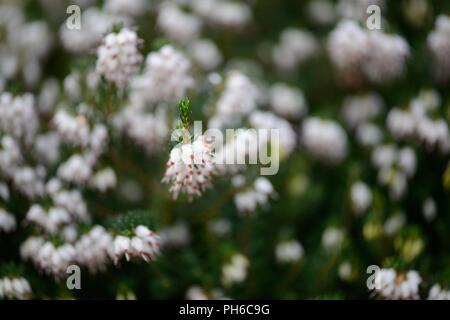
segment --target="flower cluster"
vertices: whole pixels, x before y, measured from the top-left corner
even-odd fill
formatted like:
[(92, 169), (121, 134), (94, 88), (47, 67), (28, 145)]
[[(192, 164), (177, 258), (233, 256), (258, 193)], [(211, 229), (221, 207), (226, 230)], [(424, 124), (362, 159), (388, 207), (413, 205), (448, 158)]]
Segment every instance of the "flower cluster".
[(158, 51), (150, 53), (146, 58), (144, 71), (142, 75), (136, 76), (131, 82), (134, 98), (145, 102), (156, 103), (169, 100), (171, 101), (181, 99), (185, 94), (187, 89), (191, 88), (194, 84), (194, 80), (190, 74), (191, 65), (190, 61), (185, 58), (183, 54), (174, 49), (171, 45), (166, 45)]
[(127, 260), (127, 261), (139, 259), (149, 262), (154, 259), (159, 253), (160, 241), (160, 237), (143, 225), (140, 225), (135, 228), (134, 232), (134, 236), (130, 237), (120, 235), (115, 237), (114, 242), (114, 260), (116, 264), (124, 254)]
[(400, 299), (407, 300), (419, 298), (419, 285), (421, 284), (422, 280), (417, 271), (399, 272), (393, 269), (382, 269), (376, 272), (374, 282), (375, 289), (374, 292), (383, 298), (396, 300)]
[(31, 298), (32, 292), (29, 282), (24, 278), (13, 277), (13, 278), (9, 277), (5, 277), (0, 279), (0, 299), (18, 299), (22, 300)]
[(205, 188), (210, 181), (215, 171), (213, 147), (207, 141), (205, 136), (199, 136), (192, 142), (188, 141), (184, 141), (176, 146), (171, 150), (169, 159), (166, 165), (166, 171), (162, 181), (171, 184), (169, 191), (173, 193), (174, 200), (177, 198), (180, 191), (188, 194), (189, 200), (195, 196), (199, 196), (205, 189)]
[(119, 33), (109, 33), (104, 39), (104, 43), (98, 49), (98, 58), (96, 68), (96, 70), (99, 74), (104, 75), (107, 81), (115, 84), (117, 88), (122, 89), (129, 78), (138, 72), (139, 66), (142, 61), (142, 56), (137, 47), (141, 40), (140, 40), (135, 32), (124, 27)]
[(348, 147), (347, 136), (343, 128), (337, 123), (330, 120), (323, 120), (316, 117), (308, 117), (303, 122), (301, 134), (302, 143), (308, 151), (312, 153), (313, 156), (322, 161), (332, 163), (339, 163), (343, 161), (347, 154)]
[(280, 242), (276, 247), (276, 257), (277, 261), (281, 264), (295, 262), (299, 260), (303, 257), (304, 253), (304, 250), (302, 245), (296, 240), (290, 240), (288, 241)]
[(222, 267), (222, 281), (224, 285), (228, 287), (235, 283), (242, 283), (247, 277), (249, 262), (247, 258), (243, 255), (239, 253), (235, 253), (232, 257), (230, 262), (226, 264)]
[(344, 20), (338, 24), (336, 28), (330, 33), (328, 44), (328, 50), (330, 57), (338, 72), (343, 84), (351, 86), (359, 85), (364, 78), (373, 83), (379, 84), (394, 80), (402, 76), (405, 71), (405, 63), (410, 54), (409, 44), (400, 36), (396, 35), (391, 35), (378, 31), (369, 31), (361, 28), (355, 21), (349, 20)]
[(281, 70), (285, 71), (294, 70), (311, 57), (318, 51), (318, 44), (316, 39), (312, 33), (306, 31), (289, 28), (282, 31), (279, 42), (272, 50), (272, 59), (274, 64)]
[[(272, 185), (269, 180), (263, 177), (260, 177), (255, 180), (251, 186), (246, 188), (238, 193), (234, 197), (234, 202), (237, 208), (240, 213), (254, 213), (256, 210), (258, 204), (263, 206), (267, 204), (270, 196), (275, 196), (275, 191)], [(232, 183), (235, 188), (242, 188), (245, 184), (245, 179), (243, 175), (238, 175), (232, 178)]]

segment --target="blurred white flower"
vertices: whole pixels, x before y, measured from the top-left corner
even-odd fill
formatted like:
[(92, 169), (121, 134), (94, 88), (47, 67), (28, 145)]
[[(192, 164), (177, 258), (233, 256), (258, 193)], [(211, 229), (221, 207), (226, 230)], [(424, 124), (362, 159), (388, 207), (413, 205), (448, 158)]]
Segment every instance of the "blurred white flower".
[(450, 17), (441, 13), (437, 18), (435, 24), (435, 29), (430, 32), (427, 39), (428, 47), (431, 52), (433, 59), (433, 71), (435, 76), (438, 80), (445, 81), (450, 78)]
[(214, 70), (216, 68), (222, 63), (223, 59), (222, 54), (219, 49), (213, 41), (208, 39), (199, 39), (193, 41), (189, 43), (188, 47), (188, 51), (190, 55), (193, 59), (203, 70), (208, 71)]
[(375, 284), (375, 292), (385, 299), (392, 300), (404, 300), (419, 299), (419, 286), (422, 281), (421, 277), (417, 271), (409, 271), (405, 273), (398, 273), (393, 269), (380, 269), (375, 275), (374, 286)]
[(282, 31), (279, 43), (272, 49), (272, 59), (274, 64), (282, 71), (293, 71), (300, 65), (315, 54), (318, 49), (318, 43), (313, 34), (307, 31), (300, 30), (289, 28)]
[(103, 44), (98, 48), (97, 52), (98, 58), (96, 68), (97, 73), (105, 76), (106, 81), (113, 83), (117, 86), (118, 89), (122, 89), (129, 78), (137, 73), (139, 69), (139, 66), (143, 59), (137, 47), (142, 40), (138, 38), (137, 34), (133, 31), (124, 27), (119, 33), (110, 33), (104, 37)]
[(433, 221), (435, 218), (437, 214), (437, 208), (436, 203), (434, 199), (430, 197), (429, 197), (423, 202), (422, 209), (423, 215), (426, 221), (429, 222)]
[(364, 182), (358, 181), (352, 185), (350, 193), (352, 204), (353, 210), (356, 215), (360, 215), (364, 213), (370, 206), (372, 202), (372, 193), (368, 186)]
[(165, 35), (171, 39), (181, 43), (188, 43), (198, 38), (201, 31), (202, 24), (200, 19), (195, 15), (188, 13), (182, 11), (175, 3), (166, 1), (159, 5), (157, 21), (157, 26), (162, 32)]
[(241, 29), (251, 21), (252, 17), (252, 13), (250, 7), (246, 3), (223, 0), (196, 0), (190, 2), (192, 10), (209, 24), (216, 26), (235, 29)]
[(295, 262), (299, 260), (303, 257), (304, 253), (304, 250), (301, 244), (296, 240), (289, 240), (291, 241), (287, 241), (281, 242), (277, 244), (275, 254), (276, 252), (276, 258), (278, 263), (282, 264), (286, 263)]
[(194, 81), (190, 73), (191, 66), (191, 62), (187, 59), (170, 45), (166, 45), (156, 52), (151, 52), (146, 58), (144, 71), (142, 75), (134, 77), (131, 82), (131, 99), (136, 99), (139, 101), (154, 103), (165, 101), (175, 101), (184, 97), (187, 89), (193, 87)]
[(109, 167), (99, 171), (92, 176), (89, 182), (90, 186), (91, 186), (99, 190), (100, 192), (104, 192), (108, 189), (113, 188), (116, 186), (117, 182), (116, 175), (113, 169)]
[(90, 166), (85, 157), (79, 154), (73, 154), (67, 161), (62, 163), (58, 168), (57, 173), (58, 177), (67, 182), (73, 182), (77, 184), (83, 184), (87, 182), (91, 176), (92, 170)]
[(303, 125), (301, 133), (302, 145), (316, 158), (326, 163), (338, 164), (344, 160), (347, 155), (348, 147), (347, 136), (343, 128), (336, 122), (329, 120), (325, 120), (315, 117), (308, 117), (303, 121)]
[(32, 291), (29, 282), (24, 278), (12, 277), (14, 278), (7, 277), (3, 277), (5, 278), (0, 278), (0, 299), (6, 298), (7, 299), (18, 299), (22, 300), (31, 298)]
[(90, 273), (95, 273), (101, 271), (105, 271), (108, 263), (114, 259), (114, 244), (112, 235), (105, 230), (102, 226), (96, 225), (95, 224), (89, 232), (85, 234), (75, 243), (76, 261), (79, 265), (87, 267)]
[(249, 262), (247, 258), (243, 255), (239, 253), (232, 255), (231, 261), (227, 264), (223, 265), (222, 270), (222, 282), (224, 286), (228, 287), (235, 283), (242, 283), (247, 277)]
[(301, 117), (307, 113), (308, 107), (306, 100), (301, 90), (281, 83), (276, 83), (270, 87), (269, 92), (269, 102), (271, 107), (273, 111), (279, 115), (288, 119), (298, 120)]
[[(274, 188), (268, 179), (263, 177), (258, 177), (253, 183), (252, 185), (246, 188), (238, 193), (234, 195), (234, 202), (240, 214), (253, 214), (256, 210), (258, 204), (262, 206), (266, 205), (268, 203), (269, 197), (274, 196), (275, 194)], [(241, 187), (242, 185), (241, 179), (245, 184), (245, 178), (240, 175), (233, 177), (232, 183), (234, 187)]]
[(329, 227), (324, 230), (324, 231), (322, 235), (322, 246), (327, 250), (335, 250), (340, 249), (344, 240), (345, 236), (344, 232), (342, 229), (335, 227)]
[(443, 289), (439, 284), (436, 284), (431, 287), (427, 300), (450, 300), (450, 290)]
[(9, 213), (5, 210), (2, 208), (0, 208), (0, 230), (6, 233), (13, 232), (16, 228), (16, 221), (15, 216)]
[(57, 246), (55, 246), (52, 242), (46, 241), (41, 237), (29, 237), (21, 246), (21, 255), (23, 259), (27, 259), (33, 261), (36, 268), (47, 274), (52, 275), (58, 279), (66, 275), (67, 267), (75, 261), (76, 253), (75, 249), (71, 244), (67, 243)]

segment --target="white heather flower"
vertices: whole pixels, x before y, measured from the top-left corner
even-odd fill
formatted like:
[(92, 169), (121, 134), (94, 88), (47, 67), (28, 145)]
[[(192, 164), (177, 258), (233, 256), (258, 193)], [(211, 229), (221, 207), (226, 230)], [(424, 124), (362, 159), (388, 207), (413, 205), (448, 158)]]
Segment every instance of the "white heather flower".
[(322, 246), (327, 250), (335, 250), (341, 248), (343, 242), (345, 237), (344, 231), (336, 227), (329, 227), (324, 230), (324, 231), (322, 235)]
[(57, 79), (53, 78), (49, 78), (44, 80), (37, 100), (38, 101), (37, 105), (38, 105), (39, 112), (45, 114), (49, 114), (53, 109), (59, 94), (59, 83)]
[(169, 45), (166, 45), (156, 52), (151, 52), (146, 58), (144, 71), (142, 75), (137, 76), (132, 79), (131, 86), (132, 90), (131, 94), (136, 96), (146, 102), (155, 103), (166, 101), (175, 101), (184, 97), (187, 89), (191, 88), (194, 84), (194, 80), (190, 74), (191, 64), (182, 54)]
[(127, 261), (134, 260), (141, 258), (145, 261), (149, 262), (154, 259), (159, 253), (160, 241), (160, 237), (146, 227), (141, 225), (134, 230), (135, 236), (131, 237), (121, 236), (117, 236), (114, 240), (114, 257), (116, 264), (123, 254), (126, 256)]
[(32, 293), (31, 287), (28, 281), (24, 278), (13, 278), (5, 277), (0, 279), (0, 299), (6, 298), (7, 299), (18, 299), (22, 300), (30, 298)]
[(356, 130), (356, 138), (358, 143), (363, 146), (374, 146), (378, 144), (382, 141), (383, 136), (383, 132), (382, 131), (378, 126), (371, 123), (364, 123), (360, 125), (359, 124)]
[(143, 59), (137, 47), (141, 41), (135, 32), (124, 27), (119, 33), (110, 33), (105, 36), (103, 43), (98, 49), (98, 59), (97, 61), (96, 70), (99, 74), (104, 75), (107, 81), (115, 84), (117, 88), (122, 89), (129, 78), (138, 72), (139, 66)]
[(347, 141), (347, 136), (343, 128), (336, 122), (329, 120), (325, 120), (315, 117), (308, 117), (303, 122), (302, 132), (301, 137), (303, 146), (317, 159), (328, 163), (337, 164), (343, 161), (347, 155), (348, 144)]
[(282, 264), (286, 263), (295, 262), (299, 260), (303, 257), (304, 253), (304, 250), (301, 244), (296, 240), (289, 240), (291, 241), (286, 241), (278, 243), (276, 247), (276, 258), (278, 263)]
[(346, 96), (342, 104), (342, 117), (346, 125), (351, 129), (355, 129), (358, 125), (363, 124), (381, 114), (384, 108), (384, 104), (383, 100), (381, 96), (375, 93), (370, 93), (362, 95), (354, 95)]
[(233, 255), (230, 262), (222, 267), (222, 282), (224, 286), (228, 287), (235, 283), (242, 283), (247, 277), (249, 262), (247, 258), (241, 254), (239, 253)]
[(207, 293), (199, 286), (190, 286), (187, 291), (186, 294), (186, 299), (189, 300), (209, 300), (209, 297)]
[(219, 49), (214, 42), (208, 39), (199, 39), (189, 43), (188, 47), (188, 51), (190, 55), (193, 59), (203, 70), (208, 71), (214, 70), (216, 68), (222, 63), (223, 59), (222, 53), (219, 50)]
[(372, 153), (371, 159), (374, 166), (379, 169), (390, 166), (396, 161), (397, 157), (397, 149), (392, 145), (380, 145), (375, 148)]
[(76, 262), (81, 265), (87, 267), (90, 273), (94, 273), (105, 270), (108, 263), (114, 259), (114, 240), (111, 234), (106, 231), (102, 226), (96, 225), (89, 232), (85, 234), (75, 243), (76, 257)]
[(251, 21), (252, 17), (252, 13), (250, 8), (247, 3), (229, 1), (227, 0), (197, 0), (190, 2), (193, 11), (208, 23), (214, 26), (236, 29), (241, 29)]
[(414, 150), (408, 147), (405, 147), (399, 150), (394, 145), (377, 145), (372, 152), (372, 163), (378, 170), (378, 182), (382, 185), (387, 185), (389, 188), (391, 199), (398, 200), (406, 193), (408, 185), (408, 180), (414, 176), (417, 166), (417, 159)]
[(39, 160), (46, 164), (52, 165), (58, 163), (60, 156), (60, 151), (59, 149), (61, 140), (59, 136), (56, 132), (47, 132), (49, 133), (42, 134), (37, 136), (34, 143), (34, 151), (36, 155), (35, 157)]
[(398, 153), (398, 166), (409, 178), (411, 177), (415, 174), (417, 166), (417, 158), (415, 153), (413, 149), (409, 147), (403, 147)]
[(81, 75), (79, 71), (75, 70), (76, 71), (73, 71), (68, 75), (64, 78), (63, 83), (64, 93), (70, 98), (74, 100), (79, 100), (81, 99), (82, 91), (81, 79)]
[(61, 231), (61, 235), (63, 240), (70, 243), (74, 243), (77, 239), (78, 238), (78, 234), (76, 226), (74, 224), (70, 224), (63, 227)]
[(318, 44), (316, 39), (312, 33), (306, 31), (289, 28), (282, 31), (279, 43), (272, 49), (272, 59), (277, 68), (284, 71), (294, 70), (301, 64), (314, 55), (318, 49)]
[(205, 186), (210, 182), (215, 170), (215, 166), (213, 160), (213, 150), (212, 145), (208, 144), (205, 136), (199, 136), (192, 142), (183, 142), (174, 147), (171, 151), (169, 159), (166, 165), (166, 171), (162, 181), (171, 184), (169, 191), (173, 193), (173, 198), (176, 199), (180, 191), (186, 192), (191, 200), (195, 196), (200, 196), (201, 192), (205, 190)]
[(104, 192), (108, 189), (113, 188), (116, 186), (117, 182), (116, 175), (113, 169), (109, 167), (99, 171), (92, 176), (89, 184), (100, 191), (100, 192)]
[[(255, 212), (258, 204), (262, 206), (266, 205), (270, 196), (274, 196), (275, 194), (274, 188), (268, 179), (263, 177), (258, 177), (251, 186), (238, 193), (234, 195), (234, 202), (237, 208), (240, 213), (250, 213), (250, 214)], [(233, 178), (232, 182), (235, 188), (243, 186), (241, 180), (245, 180), (242, 176), (238, 175)]]
[(0, 129), (18, 139), (23, 139), (26, 145), (30, 145), (34, 138), (36, 132), (39, 126), (37, 114), (35, 109), (34, 96), (31, 94), (25, 94), (22, 96), (13, 97), (10, 93), (2, 93), (0, 96)]
[(0, 231), (2, 231), (8, 233), (14, 231), (16, 228), (16, 220), (14, 216), (6, 211), (4, 209), (0, 208)]
[(410, 54), (409, 44), (399, 35), (391, 35), (376, 31), (368, 32), (369, 47), (367, 60), (362, 65), (365, 75), (369, 81), (378, 84), (380, 84), (394, 80), (400, 77), (404, 74), (406, 67), (405, 63)]
[(82, 11), (81, 19), (82, 23), (82, 28), (78, 29), (69, 29), (66, 24), (66, 20), (61, 26), (59, 32), (59, 37), (65, 49), (73, 53), (83, 53), (95, 48), (100, 42), (106, 32), (116, 23), (123, 22), (124, 26), (130, 25), (130, 19), (120, 15), (110, 14), (95, 7), (90, 7)]
[(62, 138), (63, 140), (71, 143), (75, 145), (86, 146), (89, 141), (90, 130), (86, 119), (83, 115), (75, 116), (77, 117), (71, 115), (66, 111), (62, 109), (59, 109), (54, 116), (52, 121), (58, 133)]
[(360, 215), (366, 211), (370, 206), (372, 202), (372, 193), (368, 186), (364, 182), (358, 181), (352, 185), (350, 195), (352, 203), (353, 210), (355, 214)]
[(385, 222), (383, 227), (384, 229), (384, 233), (389, 236), (391, 236), (399, 230), (404, 226), (406, 222), (406, 218), (403, 212), (398, 212), (388, 218)]
[(259, 91), (249, 78), (239, 71), (231, 71), (227, 73), (224, 85), (224, 89), (219, 98), (216, 104), (216, 113), (209, 123), (209, 127), (214, 127), (219, 128), (224, 126), (237, 124), (241, 121), (242, 117), (249, 114), (257, 108)]
[(4, 135), (1, 139), (1, 143), (2, 149), (0, 149), (0, 168), (5, 176), (9, 177), (13, 176), (16, 167), (18, 166), (22, 159), (20, 148), (17, 142), (14, 138), (9, 135)]
[(21, 246), (21, 254), (22, 258), (32, 260), (35, 266), (40, 270), (46, 274), (52, 275), (58, 279), (66, 275), (67, 267), (75, 261), (76, 253), (75, 249), (71, 244), (67, 243), (57, 246), (55, 246), (52, 242), (46, 241), (40, 237), (29, 237)]
[(28, 167), (22, 167), (15, 170), (12, 178), (14, 187), (29, 198), (29, 199), (33, 199), (44, 194), (45, 188), (41, 169), (44, 169), (41, 167), (34, 168)]
[(8, 187), (5, 183), (1, 183), (0, 181), (0, 197), (5, 201), (9, 201), (10, 195)]
[(269, 92), (269, 102), (271, 107), (274, 112), (283, 117), (296, 120), (307, 113), (308, 106), (302, 91), (299, 89), (286, 85), (282, 83), (276, 83), (270, 87)]
[(26, 215), (26, 220), (35, 224), (39, 226), (47, 232), (51, 233), (55, 233), (60, 229), (62, 225), (71, 222), (71, 217), (68, 212), (64, 208), (56, 207), (51, 207), (47, 212), (39, 205), (35, 204), (31, 206)]
[(375, 292), (385, 299), (394, 300), (406, 300), (419, 299), (419, 286), (422, 281), (421, 277), (417, 271), (409, 271), (405, 273), (398, 273), (393, 269), (380, 269), (375, 275), (374, 286), (375, 284)]
[(450, 139), (450, 135), (448, 126), (447, 122), (443, 119), (432, 120), (428, 117), (424, 117), (419, 120), (417, 127), (417, 135), (420, 140), (424, 143), (428, 150), (439, 149), (442, 153), (446, 154), (450, 151), (450, 147), (449, 143)]
[[(80, 221), (89, 221), (89, 215), (87, 211), (87, 206), (81, 195), (80, 191), (76, 190), (64, 190), (60, 189), (58, 190), (54, 190), (54, 192), (49, 192), (55, 205), (66, 209), (75, 220)], [(49, 187), (47, 183), (47, 189)]]
[(433, 59), (433, 71), (437, 79), (441, 81), (447, 81), (450, 77), (450, 17), (442, 14), (437, 17), (435, 24), (435, 28), (428, 36), (427, 41), (428, 47), (431, 52)]
[(65, 162), (61, 164), (58, 168), (57, 173), (58, 177), (68, 182), (73, 182), (79, 184), (83, 184), (87, 182), (91, 176), (92, 170), (89, 164), (83, 156), (79, 154), (74, 154)]
[(328, 41), (328, 50), (331, 60), (336, 68), (341, 79), (344, 85), (353, 85), (358, 84), (362, 81), (361, 65), (366, 59), (368, 52), (368, 38), (366, 33), (355, 21), (345, 20), (338, 24), (334, 30), (330, 33)]
[(91, 132), (89, 139), (89, 144), (91, 155), (93, 158), (91, 164), (95, 163), (99, 155), (101, 155), (104, 150), (106, 149), (108, 140), (108, 138), (109, 140), (107, 127), (103, 124), (99, 123), (95, 124)]
[(436, 284), (431, 287), (427, 300), (450, 300), (450, 290), (443, 289), (439, 284)]
[(157, 21), (157, 26), (162, 32), (166, 36), (173, 40), (183, 43), (188, 43), (198, 38), (201, 30), (201, 20), (195, 15), (184, 12), (176, 5), (174, 3), (164, 2), (160, 6)]
[(390, 110), (386, 120), (386, 125), (391, 134), (397, 139), (412, 137), (415, 133), (416, 129), (416, 120), (413, 114), (407, 110), (401, 110), (397, 108), (394, 108)]
[(427, 222), (429, 222), (435, 219), (437, 212), (437, 208), (435, 200), (433, 198), (429, 197), (423, 203), (422, 207), (423, 215)]

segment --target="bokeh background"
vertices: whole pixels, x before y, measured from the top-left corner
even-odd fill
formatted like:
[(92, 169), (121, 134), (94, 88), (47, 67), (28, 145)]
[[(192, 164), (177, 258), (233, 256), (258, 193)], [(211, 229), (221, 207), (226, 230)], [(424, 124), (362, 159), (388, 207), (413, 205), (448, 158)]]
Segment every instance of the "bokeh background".
[[(397, 272), (388, 282), (392, 288), (408, 282), (408, 271), (416, 271), (422, 280), (406, 288), (394, 298), (429, 298), (431, 288), (438, 284), (441, 298), (450, 297), (446, 288), (450, 279), (450, 222), (448, 192), (450, 187), (449, 146), (450, 2), (419, 0), (381, 1), (359, 0), (246, 0), (163, 0), (73, 0), (0, 0), (0, 81), (1, 187), (0, 244), (0, 298), (65, 299), (178, 299), (209, 298), (252, 299), (359, 299), (393, 298), (392, 294), (368, 290), (366, 268), (372, 264)], [(168, 184), (161, 183), (172, 146), (169, 133), (176, 126), (179, 99), (189, 97), (193, 120), (202, 120), (206, 127), (233, 128), (280, 128), (280, 169), (276, 175), (267, 177), (270, 187), (261, 191), (254, 183), (259, 177), (259, 166), (219, 170), (204, 193), (191, 201), (183, 194), (173, 201)], [(107, 33), (130, 27), (142, 41), (138, 47), (143, 59), (135, 75), (129, 76), (123, 90), (99, 75), (97, 50)], [(130, 234), (141, 223), (161, 236), (161, 254), (152, 262), (120, 260), (116, 265), (106, 252), (114, 250), (113, 238), (80, 240), (99, 224), (110, 237)], [(76, 249), (68, 259), (42, 253), (43, 241), (23, 249), (31, 236), (58, 247), (67, 244)], [(53, 223), (49, 209), (79, 205), (83, 218)], [(65, 265), (80, 264), (82, 290), (67, 289)], [(81, 29), (68, 30), (66, 7), (76, 3), (81, 10)], [(366, 9), (373, 4), (381, 9), (381, 30), (368, 30)], [(56, 178), (65, 189), (78, 194), (58, 202), (48, 183)], [(152, 66), (148, 55), (157, 55), (170, 46), (180, 57), (171, 52)], [(93, 148), (97, 124), (106, 131), (98, 149)], [(61, 169), (75, 154), (91, 160), (87, 166), (78, 158), (71, 168)], [(48, 213), (34, 219), (29, 212), (32, 205), (39, 205)], [(4, 279), (27, 279), (29, 290), (23, 283), (14, 289)], [(91, 270), (88, 265), (99, 257), (99, 270)]]

